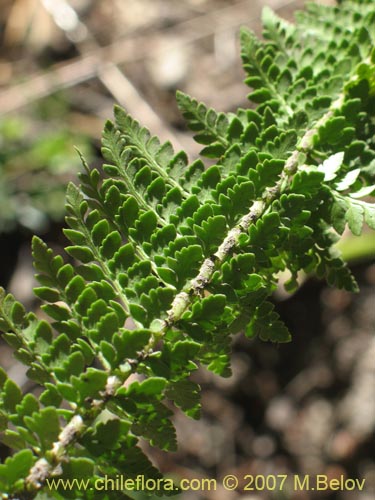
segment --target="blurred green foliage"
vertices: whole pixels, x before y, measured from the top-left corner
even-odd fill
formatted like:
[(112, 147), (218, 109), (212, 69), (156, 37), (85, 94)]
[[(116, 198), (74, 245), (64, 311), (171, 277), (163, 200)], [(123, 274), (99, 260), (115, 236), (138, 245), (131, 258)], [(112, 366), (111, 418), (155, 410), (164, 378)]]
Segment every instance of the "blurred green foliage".
[(51, 220), (58, 221), (63, 218), (66, 183), (76, 175), (79, 163), (75, 146), (92, 158), (93, 152), (88, 138), (69, 128), (69, 104), (61, 93), (43, 100), (29, 112), (0, 118), (0, 234), (20, 227), (24, 227), (39, 233), (46, 230)]

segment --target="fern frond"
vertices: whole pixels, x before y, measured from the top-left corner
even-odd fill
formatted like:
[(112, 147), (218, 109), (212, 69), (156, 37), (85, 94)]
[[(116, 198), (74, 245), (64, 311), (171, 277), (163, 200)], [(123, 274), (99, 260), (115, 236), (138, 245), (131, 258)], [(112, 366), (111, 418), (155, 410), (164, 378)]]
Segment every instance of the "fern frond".
[[(375, 230), (375, 205), (361, 199), (374, 194), (375, 162), (375, 86), (374, 13), (370, 0), (347, 0), (338, 8), (309, 5), (304, 13), (296, 14), (296, 25), (281, 20), (267, 8), (264, 13), (265, 43), (245, 29), (241, 32), (242, 58), (255, 109), (239, 109), (234, 113), (219, 113), (180, 92), (176, 99), (198, 142), (206, 145), (201, 153), (217, 161), (206, 169), (201, 159), (190, 163), (185, 152), (174, 152), (170, 142), (162, 143), (121, 108), (115, 107), (115, 121), (105, 124), (102, 143), (105, 161), (102, 170), (92, 169), (84, 161), (79, 186), (68, 184), (66, 203), (67, 262), (38, 238), (33, 239), (33, 255), (39, 286), (34, 289), (51, 321), (37, 319), (11, 296), (0, 290), (0, 327), (18, 359), (28, 367), (28, 376), (41, 386), (41, 396), (23, 395), (19, 387), (0, 370), (0, 439), (17, 453), (0, 466), (0, 485), (10, 498), (33, 498), (47, 490), (47, 478), (102, 477), (120, 472), (131, 479), (141, 474), (151, 478), (161, 477), (139, 447), (139, 438), (166, 451), (177, 447), (169, 400), (193, 419), (200, 415), (199, 387), (188, 378), (201, 365), (224, 377), (230, 375), (231, 336), (238, 331), (265, 341), (288, 342), (292, 337), (269, 301), (281, 271), (291, 273), (285, 287), (290, 292), (298, 286), (297, 275), (302, 270), (325, 278), (329, 284), (356, 292), (358, 286), (334, 246), (346, 226), (357, 236), (365, 223)], [(71, 493), (78, 498), (98, 498), (77, 490)]]

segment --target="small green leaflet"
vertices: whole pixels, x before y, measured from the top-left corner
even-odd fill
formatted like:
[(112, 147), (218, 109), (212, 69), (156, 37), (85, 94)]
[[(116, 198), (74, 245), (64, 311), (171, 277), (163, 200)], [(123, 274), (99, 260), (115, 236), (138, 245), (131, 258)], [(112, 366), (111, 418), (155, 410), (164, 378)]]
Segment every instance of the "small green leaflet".
[(344, 157), (344, 152), (340, 152), (331, 156), (324, 161), (317, 169), (320, 172), (324, 173), (324, 181), (328, 182), (336, 178), (337, 173), (340, 169), (342, 165)]

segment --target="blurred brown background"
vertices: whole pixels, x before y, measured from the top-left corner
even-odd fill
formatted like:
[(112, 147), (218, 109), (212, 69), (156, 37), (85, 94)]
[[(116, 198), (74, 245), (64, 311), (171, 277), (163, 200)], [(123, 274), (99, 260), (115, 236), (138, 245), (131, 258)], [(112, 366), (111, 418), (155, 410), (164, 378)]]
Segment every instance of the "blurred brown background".
[[(200, 150), (188, 133), (175, 103), (175, 91), (179, 88), (218, 110), (229, 111), (248, 106), (239, 55), (238, 29), (243, 24), (261, 34), (260, 13), (264, 5), (272, 7), (283, 17), (293, 19), (293, 11), (303, 6), (303, 1), (271, 0), (0, 0), (0, 285), (5, 286), (29, 307), (38, 308), (32, 297), (33, 273), (30, 252), (30, 237), (35, 231), (59, 251), (65, 243), (60, 231), (63, 224), (64, 192), (67, 181), (75, 178), (80, 166), (73, 145), (79, 146), (92, 164), (100, 162), (100, 136), (104, 119), (111, 117), (114, 102), (118, 102), (155, 134), (196, 156)], [(218, 500), (318, 499), (371, 500), (375, 498), (374, 432), (375, 424), (375, 343), (372, 335), (375, 324), (374, 290), (375, 263), (364, 253), (354, 251), (352, 266), (362, 290), (358, 296), (326, 288), (324, 284), (309, 279), (291, 299), (280, 292), (275, 298), (278, 310), (292, 331), (294, 342), (279, 347), (235, 337), (233, 351), (233, 377), (221, 380), (201, 369), (195, 376), (203, 388), (203, 416), (199, 422), (191, 421), (178, 412), (175, 418), (180, 446), (176, 454), (149, 451), (163, 470), (182, 478), (221, 478), (228, 473), (242, 477), (248, 474), (326, 474), (333, 478), (341, 476), (367, 479), (364, 492), (294, 492), (290, 485), (281, 492), (243, 492), (243, 483), (237, 492), (192, 492), (182, 495), (183, 500), (207, 499)], [(26, 379), (24, 369), (12, 360), (10, 348), (0, 343), (0, 363), (25, 390), (32, 389)], [(2, 448), (0, 456), (5, 457), (8, 451)]]

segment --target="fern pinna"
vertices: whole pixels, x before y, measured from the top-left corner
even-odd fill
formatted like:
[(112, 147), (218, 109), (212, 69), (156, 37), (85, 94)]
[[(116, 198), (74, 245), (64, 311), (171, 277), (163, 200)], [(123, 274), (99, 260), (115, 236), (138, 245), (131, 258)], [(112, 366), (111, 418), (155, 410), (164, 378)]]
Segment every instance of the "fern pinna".
[(121, 108), (115, 108), (115, 121), (106, 123), (103, 136), (103, 170), (90, 169), (84, 161), (79, 187), (70, 183), (67, 192), (65, 235), (72, 243), (65, 248), (70, 260), (55, 254), (36, 236), (32, 246), (39, 287), (34, 289), (50, 322), (25, 311), (20, 302), (0, 291), (0, 325), (4, 338), (14, 349), (16, 358), (29, 367), (28, 376), (42, 388), (40, 396), (24, 394), (3, 370), (0, 374), (0, 419), (1, 441), (15, 452), (0, 467), (1, 498), (17, 499), (45, 498), (130, 499), (131, 493), (73, 489), (66, 491), (49, 488), (51, 478), (97, 478), (116, 476), (157, 478), (161, 476), (138, 445), (141, 438), (166, 451), (177, 447), (169, 400), (192, 418), (199, 418), (199, 386), (188, 378), (199, 364), (222, 376), (229, 376), (231, 335), (242, 330), (248, 337), (275, 342), (288, 342), (291, 336), (269, 300), (281, 271), (289, 271), (288, 291), (296, 289), (299, 270), (325, 277), (329, 284), (353, 291), (358, 287), (334, 246), (347, 225), (355, 235), (360, 235), (364, 221), (375, 229), (375, 206), (361, 199), (374, 193), (375, 159), (375, 10), (372, 0), (346, 0), (338, 8), (308, 4), (305, 11), (297, 13), (295, 25), (279, 19), (269, 8), (263, 14), (265, 42), (244, 28), (241, 33), (242, 57), (253, 107), (220, 114), (180, 92), (177, 101), (197, 141), (204, 145), (201, 154), (217, 161), (207, 169), (200, 159), (190, 163), (185, 152), (175, 153), (170, 143), (162, 144)]

